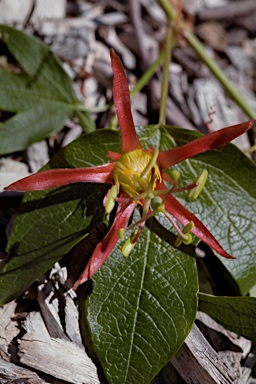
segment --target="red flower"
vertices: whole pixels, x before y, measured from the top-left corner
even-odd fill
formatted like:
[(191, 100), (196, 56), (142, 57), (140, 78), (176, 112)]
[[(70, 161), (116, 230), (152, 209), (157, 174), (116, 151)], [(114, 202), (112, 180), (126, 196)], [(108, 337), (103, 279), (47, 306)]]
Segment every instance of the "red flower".
[[(86, 266), (84, 271), (75, 284), (75, 288), (88, 279), (100, 268), (115, 246), (119, 238), (123, 236), (130, 229), (137, 228), (124, 244), (123, 251), (124, 255), (128, 254), (135, 244), (147, 219), (160, 211), (165, 214), (178, 232), (177, 246), (181, 241), (187, 244), (192, 240), (190, 231), (216, 251), (222, 256), (229, 258), (234, 258), (226, 252), (202, 222), (189, 211), (174, 197), (172, 193), (191, 189), (191, 195), (204, 184), (204, 175), (195, 183), (184, 188), (178, 188), (176, 178), (172, 179), (163, 171), (184, 160), (209, 150), (219, 148), (251, 128), (254, 124), (254, 120), (226, 128), (197, 139), (180, 147), (160, 152), (153, 148), (149, 150), (144, 150), (136, 133), (130, 106), (130, 98), (128, 86), (124, 70), (121, 61), (112, 49), (111, 51), (111, 63), (114, 74), (113, 87), (114, 102), (120, 126), (122, 144), (120, 153), (109, 152), (108, 156), (113, 160), (103, 165), (89, 168), (67, 169), (56, 169), (40, 172), (20, 180), (4, 189), (31, 191), (51, 188), (78, 182), (84, 182), (107, 183), (112, 185), (103, 202), (107, 216), (118, 202), (117, 212), (112, 225), (105, 237), (96, 247), (91, 258)], [(142, 215), (141, 220), (127, 228), (125, 228), (137, 204), (142, 205)], [(171, 190), (167, 188), (164, 181), (172, 184)], [(180, 229), (175, 220), (184, 226), (183, 230)]]

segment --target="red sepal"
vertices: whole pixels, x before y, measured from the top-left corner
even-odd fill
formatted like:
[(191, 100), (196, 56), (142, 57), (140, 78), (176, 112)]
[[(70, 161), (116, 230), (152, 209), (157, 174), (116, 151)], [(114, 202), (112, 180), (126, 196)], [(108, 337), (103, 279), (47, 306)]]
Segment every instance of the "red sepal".
[(106, 164), (98, 166), (87, 168), (76, 168), (72, 169), (66, 168), (54, 169), (40, 172), (24, 178), (4, 188), (5, 190), (28, 191), (44, 190), (45, 189), (56, 187), (78, 182), (105, 183), (112, 183), (112, 172), (115, 165), (114, 161)]
[[(194, 228), (190, 231), (194, 234), (201, 240), (208, 245), (219, 254), (225, 258), (234, 259), (234, 257), (226, 252), (223, 248), (211, 233), (201, 221), (181, 204), (173, 195), (170, 195), (165, 202), (165, 209), (178, 221), (185, 227), (189, 222), (194, 221)], [(164, 189), (166, 188), (163, 183), (158, 183), (157, 189)]]
[(73, 289), (75, 289), (84, 282), (93, 276), (102, 265), (110, 254), (115, 246), (118, 240), (118, 232), (120, 229), (125, 227), (135, 207), (135, 203), (131, 203), (126, 201), (122, 203), (119, 203), (116, 215), (113, 223), (110, 229), (104, 238), (96, 247), (85, 269), (74, 285)]
[(135, 130), (133, 118), (131, 113), (130, 98), (130, 94), (126, 77), (121, 60), (120, 59), (113, 49), (111, 49), (110, 52), (112, 69), (114, 74), (113, 87), (113, 95), (114, 103), (120, 127), (122, 143), (121, 153), (127, 152), (142, 148), (138, 137)]
[(209, 134), (194, 140), (182, 146), (178, 147), (165, 151), (159, 152), (158, 158), (157, 162), (162, 170), (170, 167), (184, 160), (205, 152), (209, 150), (216, 149), (223, 146), (242, 134), (251, 128), (255, 122), (255, 119), (247, 122), (225, 128)]

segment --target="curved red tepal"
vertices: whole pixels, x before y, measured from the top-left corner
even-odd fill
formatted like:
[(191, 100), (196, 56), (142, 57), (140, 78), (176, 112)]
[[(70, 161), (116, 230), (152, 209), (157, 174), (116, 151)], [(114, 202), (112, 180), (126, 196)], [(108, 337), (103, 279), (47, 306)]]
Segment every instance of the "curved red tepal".
[(200, 154), (205, 152), (209, 150), (216, 149), (221, 147), (233, 140), (247, 131), (255, 124), (255, 120), (250, 121), (228, 127), (222, 129), (196, 139), (182, 146), (178, 147), (165, 151), (159, 152), (158, 159), (158, 164), (162, 170), (170, 167), (184, 160)]
[(112, 183), (112, 172), (115, 165), (114, 161), (103, 165), (87, 168), (67, 168), (53, 169), (40, 172), (26, 177), (4, 188), (6, 190), (27, 191), (31, 191), (44, 190), (50, 188), (58, 187), (69, 184), (79, 182), (106, 183)]
[(130, 98), (130, 94), (126, 77), (121, 60), (116, 54), (112, 48), (110, 51), (111, 61), (111, 65), (114, 73), (113, 88), (113, 95), (114, 103), (120, 127), (122, 143), (121, 151), (122, 153), (131, 151), (142, 148), (141, 144), (138, 137), (136, 133), (133, 119), (131, 111)]

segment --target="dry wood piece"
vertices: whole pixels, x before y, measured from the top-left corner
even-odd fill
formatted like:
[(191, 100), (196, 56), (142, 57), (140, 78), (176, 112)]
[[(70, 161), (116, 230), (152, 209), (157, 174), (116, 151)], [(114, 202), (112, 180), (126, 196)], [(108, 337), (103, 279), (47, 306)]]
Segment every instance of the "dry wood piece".
[(0, 1), (0, 22), (3, 23), (10, 24), (15, 23), (26, 24), (26, 18), (30, 18), (31, 23), (36, 23), (43, 18), (49, 18), (56, 19), (65, 17), (66, 5), (66, 0), (55, 0), (54, 2), (47, 0), (11, 0), (13, 1), (5, 0)]
[(221, 358), (215, 350), (210, 345), (199, 330), (196, 325), (194, 325), (184, 344), (179, 351), (171, 361), (172, 364), (186, 382), (192, 384), (196, 383), (219, 384), (229, 384), (234, 383), (235, 377), (231, 375), (228, 367), (223, 363)]
[(79, 315), (78, 310), (73, 299), (76, 297), (75, 293), (71, 290), (64, 294), (60, 291), (62, 286), (66, 280), (66, 268), (61, 268), (57, 262), (51, 272), (51, 278), (53, 279), (45, 284), (41, 284), (38, 288), (38, 302), (40, 306), (41, 312), (43, 318), (48, 332), (51, 337), (69, 340), (74, 342), (79, 346), (83, 348), (83, 345), (80, 332), (78, 319)]
[(28, 168), (26, 164), (19, 161), (14, 160), (8, 157), (6, 158), (1, 158), (0, 161), (0, 191), (2, 191), (4, 187), (17, 180), (28, 175), (29, 175), (29, 173)]
[(30, 168), (32, 172), (36, 172), (49, 161), (48, 147), (46, 141), (44, 140), (39, 142), (34, 143), (28, 147), (27, 151), (28, 163)]
[[(15, 310), (17, 305), (15, 301), (13, 301), (0, 308), (0, 357), (4, 357), (3, 358), (8, 360), (9, 353), (8, 352), (8, 348), (12, 340), (18, 335), (19, 331), (18, 327), (17, 326), (17, 322), (11, 319), (15, 316)], [(1, 376), (1, 363), (0, 365), (0, 378)]]
[[(58, 301), (56, 298), (54, 301), (54, 293), (52, 290), (47, 294), (45, 289), (43, 289), (43, 285), (40, 285), (38, 291), (38, 302), (40, 306), (42, 314), (50, 336), (56, 338), (64, 339), (68, 340), (68, 337), (66, 336), (61, 324), (58, 313)], [(48, 285), (53, 286), (50, 281)]]
[[(198, 310), (197, 314), (196, 319), (200, 322), (199, 327), (204, 334), (214, 347), (215, 350), (231, 350), (235, 351), (240, 352), (242, 359), (246, 358), (250, 351), (253, 343), (249, 340), (241, 336), (239, 336), (235, 333), (226, 329), (221, 325), (214, 320), (208, 315)], [(219, 335), (219, 340), (218, 340), (210, 335), (210, 332), (213, 336), (217, 333)], [(200, 324), (204, 326), (204, 331), (200, 325)], [(206, 326), (209, 332), (205, 332)], [(220, 341), (220, 338), (222, 338), (222, 341)], [(215, 330), (216, 332), (211, 332)]]
[(246, 15), (256, 11), (256, 4), (255, 0), (241, 0), (243, 1), (238, 1), (232, 2), (232, 7), (230, 3), (224, 6), (215, 7), (211, 8), (205, 8), (201, 9), (197, 16), (198, 16), (199, 20), (203, 21), (212, 20), (222, 20), (229, 19), (242, 16), (242, 15)]
[(40, 379), (37, 374), (29, 370), (22, 367), (18, 367), (17, 365), (7, 362), (4, 360), (0, 359), (0, 380), (1, 384), (9, 384), (13, 383), (28, 384), (47, 384), (44, 380)]
[[(188, 105), (192, 113), (193, 119), (198, 127), (205, 131), (206, 123), (212, 119), (211, 124), (210, 124), (213, 131), (215, 131), (221, 128), (233, 125), (240, 121), (246, 120), (246, 116), (242, 113), (240, 108), (230, 99), (226, 95), (220, 84), (213, 78), (201, 78), (195, 80), (189, 90)], [(243, 150), (246, 150), (250, 146), (247, 134), (245, 134), (233, 140), (233, 143)], [(210, 116), (209, 113), (213, 109), (216, 113)]]
[[(186, 117), (175, 104), (169, 96), (167, 100), (166, 113), (166, 120), (167, 124), (169, 124), (179, 126), (188, 129), (195, 130), (195, 128)], [(153, 102), (158, 108), (159, 104), (161, 91), (161, 86), (159, 82), (155, 79), (152, 79), (151, 83), (154, 94), (152, 94)]]
[(25, 365), (33, 368), (65, 381), (76, 384), (98, 384), (99, 380), (97, 374), (96, 367), (83, 349), (74, 343), (67, 340), (54, 338), (49, 336), (40, 313), (36, 312), (31, 312), (26, 320), (24, 325), (26, 330), (29, 330), (22, 338), (20, 342), (18, 354), (20, 358), (20, 362)]

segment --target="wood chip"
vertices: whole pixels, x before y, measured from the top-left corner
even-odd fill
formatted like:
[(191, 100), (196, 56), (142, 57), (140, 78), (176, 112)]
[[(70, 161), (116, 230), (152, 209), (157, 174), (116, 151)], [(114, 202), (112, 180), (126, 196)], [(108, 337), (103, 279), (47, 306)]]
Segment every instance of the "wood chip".
[(73, 299), (76, 296), (73, 290), (64, 293), (62, 288), (67, 278), (67, 274), (65, 268), (61, 268), (57, 262), (49, 275), (51, 279), (47, 284), (43, 284), (38, 287), (38, 301), (47, 330), (50, 336), (54, 338), (59, 338), (75, 342), (79, 346), (83, 348), (82, 340), (79, 325), (79, 315), (78, 310)]
[[(229, 345), (232, 345), (238, 347), (238, 351), (240, 348), (241, 356), (243, 359), (248, 355), (251, 349), (252, 343), (251, 341), (241, 336), (238, 336), (237, 334), (226, 329), (221, 325), (214, 320), (208, 315), (200, 311), (198, 311), (197, 316), (197, 320), (198, 320), (205, 325), (210, 329), (216, 331), (220, 336), (224, 336), (229, 342)], [(228, 348), (228, 346), (226, 343), (226, 348)]]
[(13, 1), (5, 0), (0, 1), (0, 23), (11, 24), (24, 24), (25, 21), (29, 16), (31, 14), (30, 22), (34, 24), (38, 23), (38, 21), (46, 18), (50, 19), (54, 19), (63, 18), (66, 12), (66, 0), (55, 0), (53, 3), (52, 0), (35, 0), (33, 3), (33, 0), (11, 0)]
[(46, 384), (48, 383), (41, 379), (40, 380), (39, 376), (35, 373), (25, 368), (21, 367), (18, 366), (12, 363), (0, 359), (0, 378), (1, 384), (9, 384), (13, 383), (28, 384)]
[[(16, 321), (12, 318), (15, 316), (15, 312), (17, 305), (15, 301), (11, 301), (11, 302), (7, 304), (0, 308), (0, 357), (10, 360), (9, 359), (10, 356), (8, 350), (9, 346), (12, 341), (18, 334), (20, 332), (17, 326), (18, 325)], [(1, 368), (0, 371), (1, 373)]]
[(62, 338), (68, 340), (68, 338), (65, 333), (62, 327), (59, 316), (58, 311), (59, 310), (58, 305), (58, 300), (54, 293), (51, 281), (50, 280), (46, 286), (41, 285), (38, 289), (38, 302), (40, 306), (44, 320), (50, 336), (54, 338)]
[(194, 384), (195, 383), (220, 384), (233, 384), (235, 377), (231, 376), (227, 366), (222, 361), (215, 350), (210, 345), (199, 330), (196, 325), (194, 325), (184, 344), (175, 356), (171, 360), (172, 365), (174, 366), (186, 383)]
[(32, 172), (36, 172), (50, 160), (49, 157), (47, 142), (44, 140), (43, 141), (37, 142), (30, 145), (27, 150), (28, 163)]
[[(213, 109), (217, 112), (212, 115), (211, 127), (213, 131), (236, 124), (240, 122), (248, 120), (248, 119), (237, 105), (237, 104), (227, 97), (221, 85), (214, 78), (202, 78), (194, 80), (193, 85), (190, 87), (189, 92), (188, 104), (190, 107), (193, 119), (200, 130), (206, 133), (206, 127), (205, 123), (209, 121), (209, 113)], [(233, 143), (243, 150), (248, 149), (250, 145), (247, 134), (244, 134), (233, 141)]]
[(230, 2), (223, 6), (217, 6), (210, 8), (201, 8), (197, 16), (198, 16), (199, 20), (205, 21), (208, 20), (219, 20), (235, 18), (240, 16), (244, 16), (248, 14), (252, 13), (256, 11), (256, 4), (255, 0), (243, 0), (239, 1), (233, 1), (231, 6)]
[(10, 158), (4, 158), (4, 157), (0, 159), (0, 191), (2, 191), (4, 187), (5, 187), (21, 178), (26, 176), (30, 174), (29, 173), (28, 167), (26, 164), (19, 161), (14, 160)]
[(65, 381), (76, 384), (99, 384), (96, 367), (83, 349), (70, 341), (62, 339), (50, 337), (51, 336), (46, 337), (46, 328), (39, 312), (31, 312), (23, 325), (28, 332), (21, 339), (18, 349), (18, 354), (20, 358), (20, 362), (25, 365), (33, 368)]

